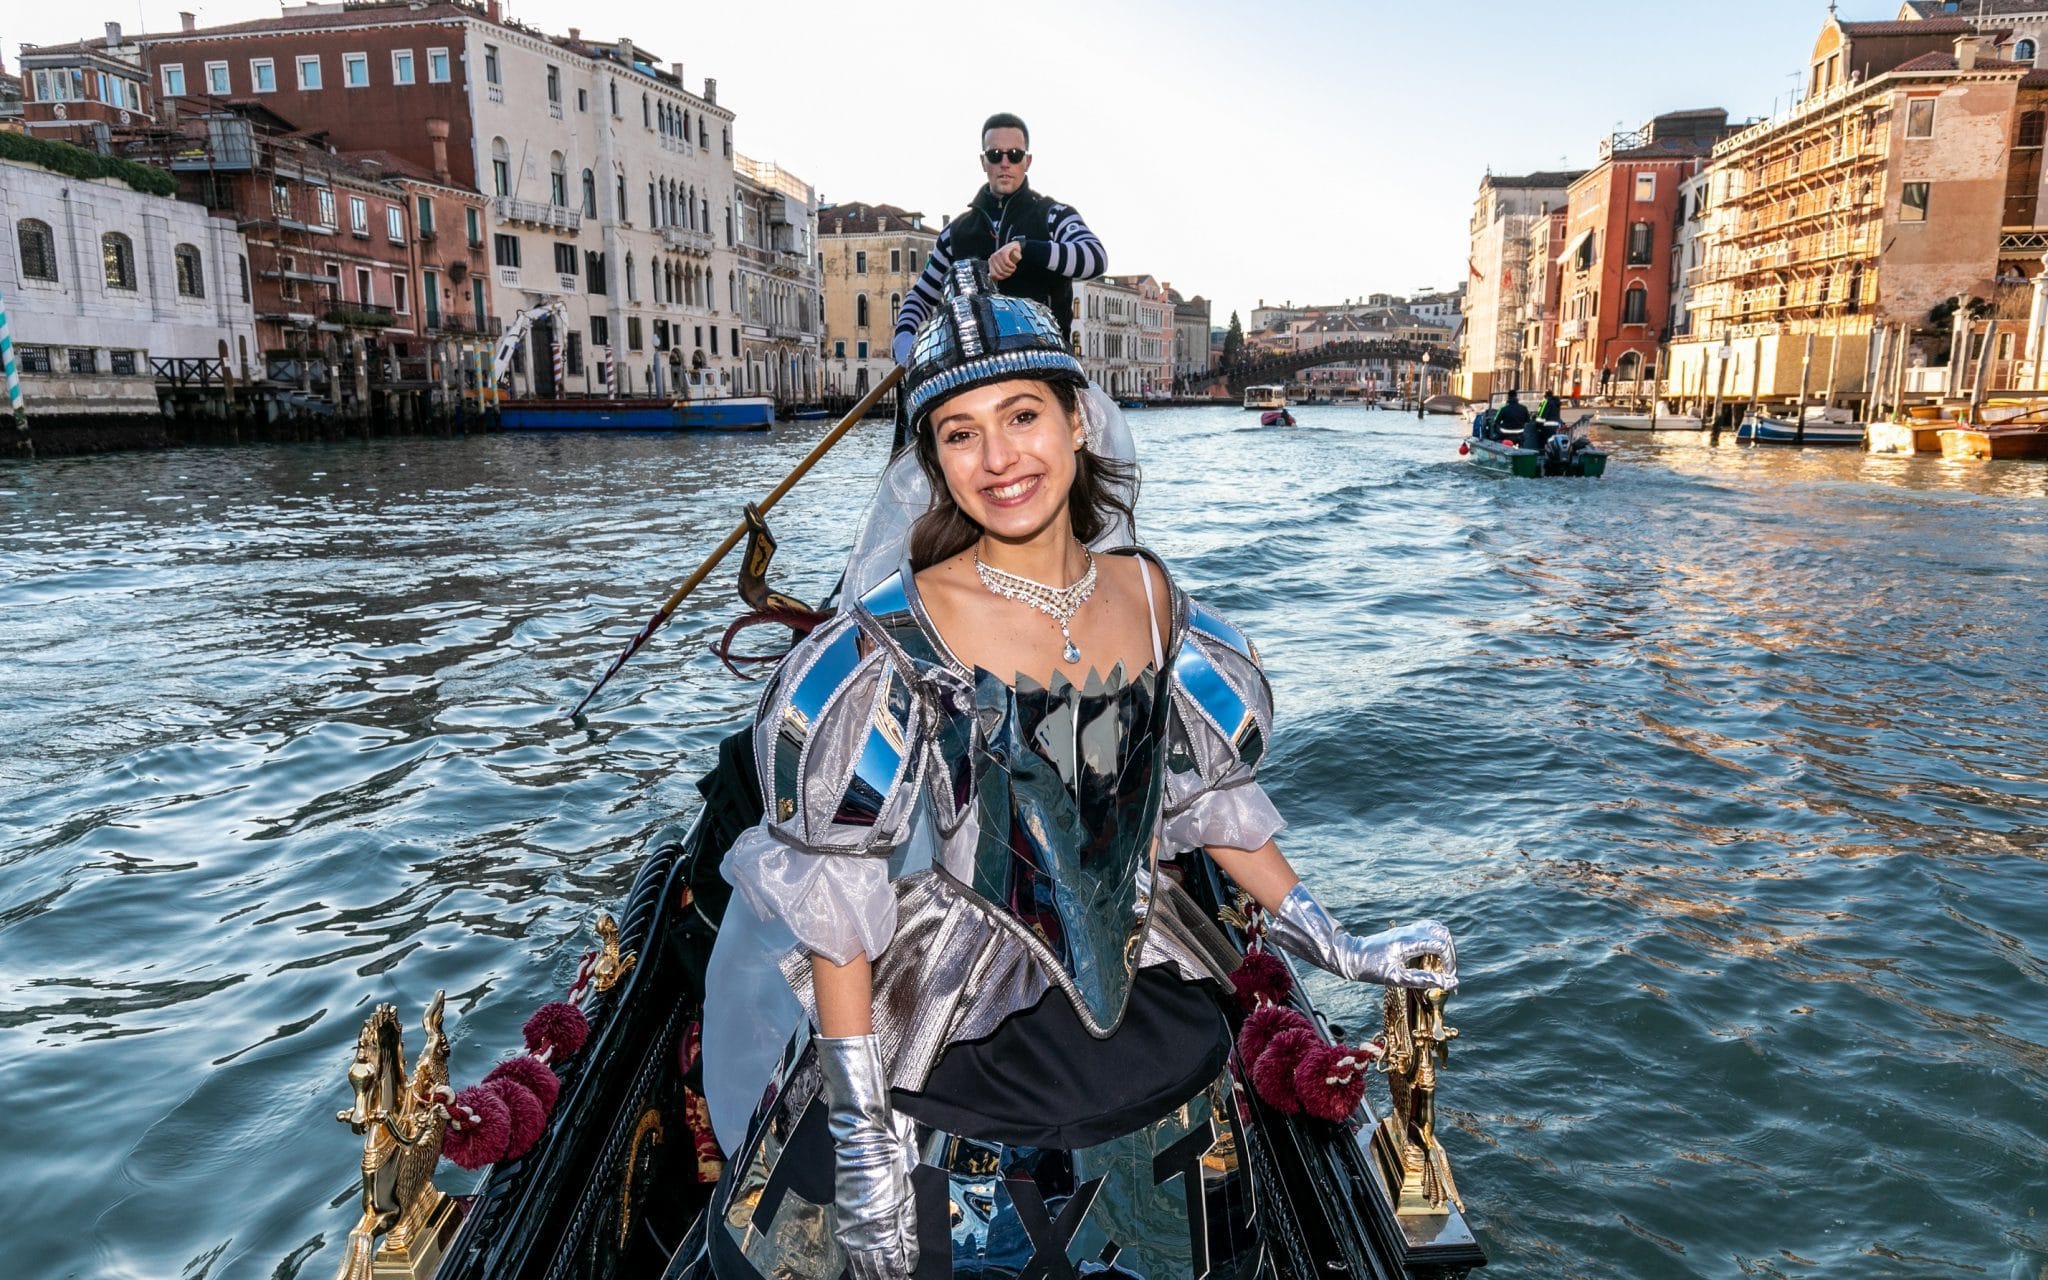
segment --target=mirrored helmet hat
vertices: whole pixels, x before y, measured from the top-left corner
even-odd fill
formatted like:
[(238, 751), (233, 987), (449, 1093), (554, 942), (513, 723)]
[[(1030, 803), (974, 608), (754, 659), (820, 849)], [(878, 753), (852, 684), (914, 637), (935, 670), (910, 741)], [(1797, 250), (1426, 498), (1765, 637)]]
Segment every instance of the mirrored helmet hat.
[(918, 328), (905, 374), (905, 408), (913, 431), (923, 429), (928, 412), (946, 398), (985, 384), (1022, 377), (1086, 387), (1086, 374), (1066, 343), (1064, 328), (1042, 303), (995, 293), (984, 260), (974, 259), (953, 263), (942, 305)]

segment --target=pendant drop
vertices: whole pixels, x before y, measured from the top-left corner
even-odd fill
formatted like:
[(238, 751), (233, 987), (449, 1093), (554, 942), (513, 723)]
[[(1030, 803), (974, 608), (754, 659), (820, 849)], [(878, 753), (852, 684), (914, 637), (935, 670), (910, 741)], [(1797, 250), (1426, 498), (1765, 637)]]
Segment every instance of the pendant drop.
[(1063, 651), (1063, 660), (1069, 664), (1077, 664), (1081, 656), (1077, 647), (1069, 637)]

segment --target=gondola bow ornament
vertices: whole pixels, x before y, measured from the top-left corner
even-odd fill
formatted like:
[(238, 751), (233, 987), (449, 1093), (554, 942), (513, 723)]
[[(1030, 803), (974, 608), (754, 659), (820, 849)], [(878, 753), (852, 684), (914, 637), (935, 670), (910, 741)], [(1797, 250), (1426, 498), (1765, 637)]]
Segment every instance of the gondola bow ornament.
[[(1385, 1053), (1380, 1066), (1388, 1078), (1392, 1107), (1373, 1137), (1373, 1148), (1401, 1216), (1442, 1215), (1448, 1203), (1463, 1209), (1447, 1156), (1435, 1134), (1435, 1098), (1439, 1068), (1448, 1058), (1448, 1044), (1460, 1034), (1444, 1022), (1445, 992), (1388, 987), (1384, 999)], [(1423, 967), (1436, 968), (1434, 958), (1424, 957), (1415, 962)]]
[(421, 1022), (427, 1037), (408, 1080), (405, 1064), (402, 1027), (394, 1005), (379, 1005), (363, 1026), (347, 1076), (356, 1101), (335, 1117), (365, 1138), (361, 1166), (361, 1219), (349, 1234), (337, 1280), (421, 1280), (432, 1275), (458, 1218), (456, 1202), (433, 1186), (432, 1175), (441, 1154), (448, 1118), (448, 1042), (441, 1028), (446, 992), (437, 992)]

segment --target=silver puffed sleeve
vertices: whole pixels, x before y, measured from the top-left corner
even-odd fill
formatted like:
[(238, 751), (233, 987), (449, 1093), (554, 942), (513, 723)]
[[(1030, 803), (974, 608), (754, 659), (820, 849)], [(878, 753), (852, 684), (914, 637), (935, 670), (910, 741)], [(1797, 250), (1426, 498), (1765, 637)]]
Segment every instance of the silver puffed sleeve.
[(1166, 780), (1164, 840), (1167, 850), (1201, 847), (1256, 849), (1284, 828), (1285, 822), (1254, 778), (1272, 734), (1272, 695), (1254, 647), (1233, 625), (1201, 604), (1190, 601), (1187, 629), (1174, 661), (1169, 772)]
[(783, 922), (802, 946), (839, 964), (880, 953), (895, 932), (896, 902), (889, 878), (889, 854), (902, 840), (916, 802), (920, 753), (912, 690), (886, 646), (872, 646), (863, 654), (859, 629), (849, 616), (824, 624), (793, 650), (765, 695), (756, 717), (754, 751), (767, 809), (761, 824), (739, 836), (724, 862), (724, 876), (759, 917)]

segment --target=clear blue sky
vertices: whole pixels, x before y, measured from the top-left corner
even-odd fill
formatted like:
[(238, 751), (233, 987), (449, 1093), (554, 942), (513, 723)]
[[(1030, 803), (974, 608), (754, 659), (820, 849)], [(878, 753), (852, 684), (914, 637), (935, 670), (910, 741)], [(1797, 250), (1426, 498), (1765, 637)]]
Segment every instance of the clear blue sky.
[[(751, 156), (779, 161), (834, 200), (880, 200), (936, 215), (962, 208), (980, 179), (973, 162), (978, 122), (992, 110), (1015, 110), (1032, 124), (1037, 186), (1078, 206), (1103, 237), (1116, 272), (1148, 272), (1216, 300), (1218, 323), (1262, 299), (1308, 301), (1455, 284), (1464, 271), (1469, 207), (1481, 174), (1591, 163), (1601, 137), (1667, 110), (1724, 105), (1734, 117), (1766, 115), (1791, 89), (1828, 11), (1818, 0), (1726, 0), (1701, 7), (1601, 0), (1538, 3), (1303, 0), (1006, 4), (693, 3), (658, 7), (599, 0), (517, 0), (508, 14), (556, 33), (573, 23), (596, 40), (629, 35), (667, 61), (683, 60), (690, 83), (716, 76), (721, 102), (738, 111), (737, 142)], [(275, 0), (150, 1), (139, 6), (120, 0), (109, 8), (13, 5), (6, 41), (59, 42), (100, 34), (104, 20), (175, 30), (178, 8), (197, 7), (204, 25), (276, 14)], [(1896, 0), (1850, 0), (1845, 17), (1892, 18)]]

